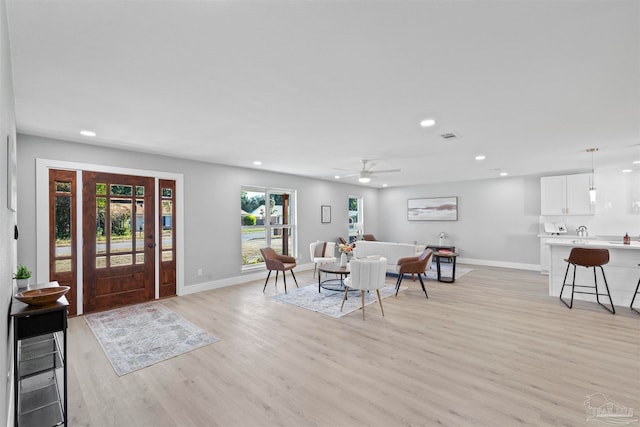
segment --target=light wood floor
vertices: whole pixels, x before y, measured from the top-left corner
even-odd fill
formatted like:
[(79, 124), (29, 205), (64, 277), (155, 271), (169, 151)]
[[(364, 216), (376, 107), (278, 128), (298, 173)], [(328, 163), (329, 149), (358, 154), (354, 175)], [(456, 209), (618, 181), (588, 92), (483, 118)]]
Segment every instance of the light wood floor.
[[(72, 426), (514, 426), (589, 426), (584, 403), (588, 396), (598, 392), (640, 414), (640, 316), (621, 306), (615, 316), (593, 303), (577, 301), (571, 311), (547, 293), (547, 277), (531, 272), (471, 266), (474, 270), (452, 284), (427, 281), (428, 301), (417, 283), (406, 281), (410, 289), (383, 300), (386, 317), (382, 317), (378, 305), (369, 305), (365, 322), (359, 310), (338, 320), (270, 299), (276, 291), (271, 280), (264, 295), (262, 281), (161, 301), (165, 305), (220, 339), (217, 343), (118, 378), (82, 316), (69, 321), (69, 413)], [(309, 272), (298, 273), (299, 284), (316, 283)], [(281, 280), (276, 292), (283, 292)]]

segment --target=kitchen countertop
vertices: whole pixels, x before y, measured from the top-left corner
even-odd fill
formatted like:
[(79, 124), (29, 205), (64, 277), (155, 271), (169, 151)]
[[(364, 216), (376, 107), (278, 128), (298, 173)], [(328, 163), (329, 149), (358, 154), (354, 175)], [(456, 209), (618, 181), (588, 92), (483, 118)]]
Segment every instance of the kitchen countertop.
[(559, 246), (584, 247), (591, 248), (621, 249), (630, 250), (640, 250), (640, 242), (632, 240), (630, 244), (623, 244), (622, 238), (618, 241), (590, 240), (587, 238), (576, 238), (555, 239), (547, 242), (546, 245)]
[(592, 236), (580, 237), (575, 234), (568, 234), (564, 233), (559, 235), (550, 234), (546, 233), (542, 233), (537, 235), (538, 238), (550, 238), (559, 239), (557, 238), (564, 239), (576, 239), (595, 240), (599, 239), (599, 237), (594, 235)]

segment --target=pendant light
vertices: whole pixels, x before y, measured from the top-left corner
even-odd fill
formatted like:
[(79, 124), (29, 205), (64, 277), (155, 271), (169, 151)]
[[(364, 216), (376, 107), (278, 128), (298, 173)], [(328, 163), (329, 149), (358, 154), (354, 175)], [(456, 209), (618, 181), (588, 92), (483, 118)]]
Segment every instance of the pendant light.
[(594, 153), (598, 151), (598, 148), (590, 148), (586, 150), (587, 152), (591, 153), (592, 166), (589, 193), (590, 202), (593, 206), (596, 202), (596, 189), (595, 185), (594, 166)]

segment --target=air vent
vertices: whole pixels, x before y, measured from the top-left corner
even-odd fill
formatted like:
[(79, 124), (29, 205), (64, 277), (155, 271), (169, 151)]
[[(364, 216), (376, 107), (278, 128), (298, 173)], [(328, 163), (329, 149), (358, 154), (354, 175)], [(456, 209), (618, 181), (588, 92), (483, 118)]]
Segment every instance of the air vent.
[(442, 139), (449, 140), (458, 139), (460, 136), (457, 134), (453, 132), (448, 132), (440, 135)]

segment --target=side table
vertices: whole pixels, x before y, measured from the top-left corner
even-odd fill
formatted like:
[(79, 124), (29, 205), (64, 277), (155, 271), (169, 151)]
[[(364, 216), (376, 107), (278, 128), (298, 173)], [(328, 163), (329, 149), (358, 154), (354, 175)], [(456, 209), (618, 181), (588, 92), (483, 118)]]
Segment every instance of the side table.
[(66, 335), (67, 323), (68, 302), (64, 296), (54, 302), (40, 306), (30, 306), (14, 299), (12, 303), (10, 315), (13, 321), (14, 343), (14, 415), (16, 427), (40, 426), (67, 426), (68, 417), (67, 410), (67, 339)]
[[(434, 255), (436, 263), (437, 271), (437, 280), (444, 283), (455, 283), (456, 259), (459, 254), (454, 252), (445, 251), (445, 252), (436, 251), (433, 255)], [(450, 278), (442, 277), (441, 272), (441, 261), (442, 257), (448, 260), (452, 263), (452, 274)]]

